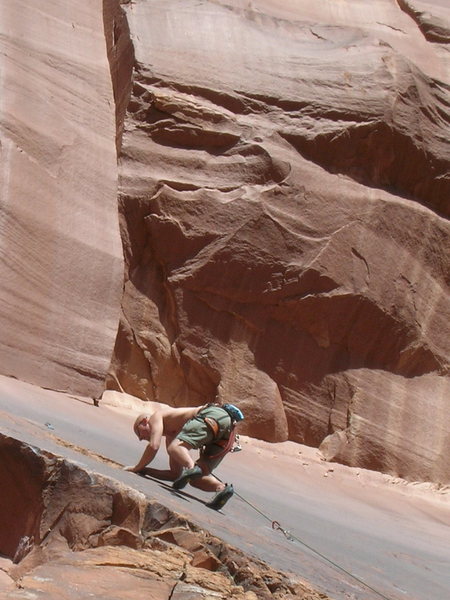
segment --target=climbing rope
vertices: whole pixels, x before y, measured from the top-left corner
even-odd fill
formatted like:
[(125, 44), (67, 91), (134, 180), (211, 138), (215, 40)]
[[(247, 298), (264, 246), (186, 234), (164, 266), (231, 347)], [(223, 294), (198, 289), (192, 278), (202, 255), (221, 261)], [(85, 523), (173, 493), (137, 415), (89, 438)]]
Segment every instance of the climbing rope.
[(374, 593), (385, 600), (393, 600), (364, 581), (321, 553), (287, 530), (283, 528), (279, 522), (272, 519), (257, 507), (242, 496), (242, 495), (235, 491), (236, 495), (253, 509), (270, 522), (273, 530), (279, 531), (290, 541), (297, 542), (328, 563)]

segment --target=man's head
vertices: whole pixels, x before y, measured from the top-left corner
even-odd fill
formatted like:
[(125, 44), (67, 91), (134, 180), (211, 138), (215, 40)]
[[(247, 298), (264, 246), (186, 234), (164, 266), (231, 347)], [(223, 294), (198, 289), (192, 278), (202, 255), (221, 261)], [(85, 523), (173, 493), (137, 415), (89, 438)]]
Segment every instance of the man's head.
[(149, 425), (150, 416), (146, 414), (140, 414), (136, 419), (133, 428), (135, 433), (139, 440), (149, 440), (150, 434), (150, 423)]

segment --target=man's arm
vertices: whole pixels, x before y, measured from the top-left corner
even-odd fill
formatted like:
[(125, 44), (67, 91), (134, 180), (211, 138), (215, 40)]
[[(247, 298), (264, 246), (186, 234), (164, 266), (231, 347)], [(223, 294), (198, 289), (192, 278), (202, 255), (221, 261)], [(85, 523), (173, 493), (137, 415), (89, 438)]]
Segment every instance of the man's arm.
[(144, 469), (153, 460), (157, 453), (161, 443), (163, 432), (163, 427), (164, 427), (162, 414), (160, 411), (156, 411), (149, 420), (150, 432), (150, 439), (138, 463), (132, 467), (125, 467), (125, 470), (137, 473)]

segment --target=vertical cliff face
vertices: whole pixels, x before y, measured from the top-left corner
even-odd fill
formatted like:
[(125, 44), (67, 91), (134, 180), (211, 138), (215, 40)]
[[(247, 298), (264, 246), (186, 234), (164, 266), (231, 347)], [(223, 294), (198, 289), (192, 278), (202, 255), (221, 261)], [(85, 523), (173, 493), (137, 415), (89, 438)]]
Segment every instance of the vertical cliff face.
[[(0, 256), (0, 360), (2, 373), (53, 388), (96, 395), (101, 390), (115, 340), (114, 358), (106, 383), (141, 397), (184, 406), (218, 398), (238, 403), (246, 411), (245, 432), (269, 441), (293, 440), (319, 446), (328, 457), (413, 478), (450, 481), (450, 470), (443, 458), (449, 452), (448, 375), (450, 304), (448, 291), (449, 269), (449, 10), (444, 1), (432, 0), (311, 2), (300, 0), (219, 0), (200, 3), (189, 0), (96, 0), (83, 7), (64, 0), (40, 3), (0, 0), (1, 153)], [(125, 263), (125, 283), (117, 219), (117, 201)]]
[(417, 479), (450, 480), (450, 470), (441, 457), (449, 450), (450, 430), (444, 416), (448, 410), (448, 325), (450, 314), (448, 287), (449, 144), (448, 56), (442, 18), (449, 13), (441, 3), (427, 2), (428, 11), (439, 13), (439, 39), (423, 32), (423, 8), (411, 2), (327, 2), (223, 1), (198, 3), (189, 0), (137, 1), (123, 4), (135, 56), (131, 95), (125, 116), (119, 162), (119, 195), (126, 265), (123, 309), (109, 386), (119, 386), (138, 396), (178, 405), (220, 399), (236, 402), (246, 411), (246, 432), (270, 441), (293, 440), (321, 446), (328, 457)]
[(101, 393), (105, 373), (108, 368), (116, 334), (122, 284), (122, 257), (117, 218), (117, 178), (113, 95), (104, 37), (102, 1), (96, 0), (80, 5), (62, 0), (36, 3), (30, 0), (11, 2), (0, 0), (1, 49), (0, 58), (0, 147), (1, 155), (0, 200), (0, 360), (2, 373), (48, 387), (88, 394)]

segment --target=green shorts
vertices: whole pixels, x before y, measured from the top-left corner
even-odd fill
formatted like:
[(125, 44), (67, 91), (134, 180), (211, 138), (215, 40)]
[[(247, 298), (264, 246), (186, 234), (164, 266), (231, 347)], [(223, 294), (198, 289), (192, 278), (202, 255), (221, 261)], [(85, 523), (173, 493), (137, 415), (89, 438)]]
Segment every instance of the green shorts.
[(218, 406), (208, 406), (200, 411), (200, 413), (186, 423), (176, 437), (177, 438), (187, 443), (194, 449), (199, 449), (206, 446), (201, 458), (206, 461), (211, 471), (221, 462), (223, 456), (217, 459), (212, 458), (208, 458), (208, 454), (213, 456), (221, 451), (222, 447), (213, 443), (214, 438), (214, 434), (210, 426), (206, 423), (202, 417), (208, 417), (216, 420), (219, 426), (219, 439), (228, 439), (232, 428), (231, 418), (225, 410)]

